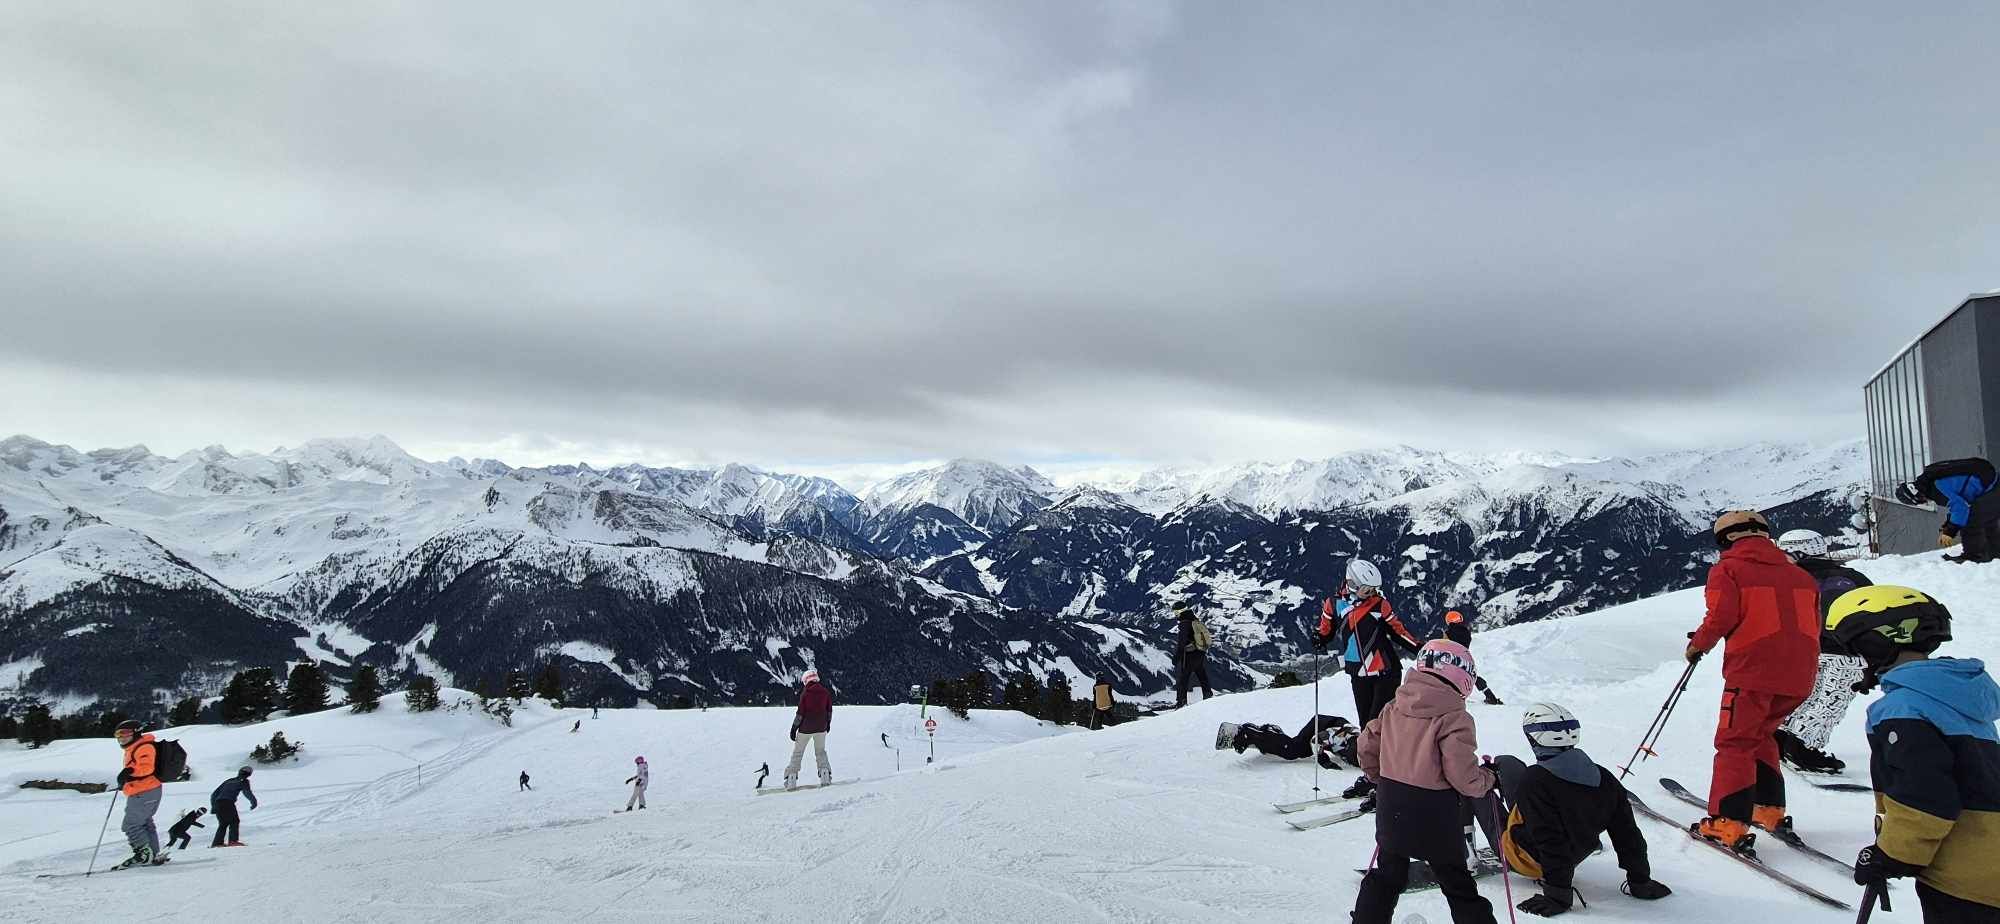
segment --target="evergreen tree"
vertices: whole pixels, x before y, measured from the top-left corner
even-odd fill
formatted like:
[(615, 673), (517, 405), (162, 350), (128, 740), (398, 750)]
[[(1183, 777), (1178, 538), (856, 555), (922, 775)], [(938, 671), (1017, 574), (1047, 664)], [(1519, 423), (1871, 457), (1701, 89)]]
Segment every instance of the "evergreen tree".
[(172, 708), (169, 713), (169, 725), (176, 727), (183, 727), (200, 723), (202, 708), (202, 699), (196, 695), (179, 700)]
[(927, 699), (929, 704), (943, 708), (959, 718), (968, 720), (969, 714), (965, 706), (966, 694), (958, 679), (945, 678), (933, 681)]
[(39, 748), (56, 739), (59, 729), (47, 706), (39, 702), (33, 702), (28, 707), (22, 720), (19, 735), (20, 742), (32, 748)]
[(274, 763), (292, 756), (303, 749), (303, 742), (294, 743), (287, 740), (282, 731), (275, 731), (267, 745), (257, 745), (250, 756), (259, 763)]
[(993, 705), (993, 693), (990, 679), (984, 671), (975, 669), (967, 673), (959, 680), (958, 685), (965, 709), (987, 709)]
[(72, 714), (61, 719), (59, 737), (65, 740), (73, 740), (93, 737), (97, 736), (97, 727), (94, 721), (81, 714)]
[(1295, 671), (1286, 670), (1275, 675), (1270, 686), (1275, 689), (1302, 686), (1303, 682)]
[(505, 696), (517, 702), (531, 696), (535, 695), (535, 685), (525, 673), (515, 670), (511, 670), (506, 674), (505, 687)]
[(1015, 671), (1008, 674), (1002, 694), (1001, 707), (1008, 710), (1017, 711), (1039, 718), (1042, 695), (1042, 685), (1027, 671)]
[(439, 708), (439, 686), (435, 679), (427, 675), (418, 675), (408, 683), (406, 697), (406, 706), (410, 712), (428, 712)]
[(94, 736), (108, 737), (112, 736), (118, 726), (130, 717), (122, 710), (112, 709), (100, 714), (96, 724)]
[(20, 733), (20, 722), (10, 714), (0, 715), (0, 739), (17, 738)]
[(1051, 673), (1048, 678), (1041, 709), (1042, 718), (1059, 725), (1066, 725), (1071, 721), (1073, 710), (1073, 702), (1066, 679), (1061, 673)]
[(308, 660), (293, 667), (289, 676), (285, 692), (285, 701), (288, 712), (295, 716), (325, 710), (329, 705), (329, 691), (325, 675), (316, 662)]
[(240, 724), (265, 720), (278, 706), (278, 689), (274, 671), (269, 668), (255, 668), (236, 672), (225, 689), (220, 706), (221, 720), (227, 724)]
[(551, 661), (545, 663), (537, 674), (533, 686), (533, 695), (544, 699), (558, 706), (562, 705), (564, 699), (561, 673), (556, 663)]
[(377, 670), (373, 665), (363, 665), (358, 670), (349, 685), (345, 702), (356, 713), (372, 713), (378, 706), (382, 690)]

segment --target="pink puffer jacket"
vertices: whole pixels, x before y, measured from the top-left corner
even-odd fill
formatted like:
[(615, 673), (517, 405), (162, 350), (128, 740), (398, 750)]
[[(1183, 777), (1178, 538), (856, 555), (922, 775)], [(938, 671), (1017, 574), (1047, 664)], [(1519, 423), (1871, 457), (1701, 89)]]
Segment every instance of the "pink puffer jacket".
[(1412, 672), (1377, 719), (1368, 724), (1361, 737), (1357, 753), (1363, 772), (1372, 779), (1388, 779), (1412, 786), (1434, 790), (1454, 789), (1468, 797), (1481, 797), (1496, 786), (1495, 775), (1478, 765), (1475, 723), (1465, 708), (1465, 696), (1439, 675), (1423, 668)]

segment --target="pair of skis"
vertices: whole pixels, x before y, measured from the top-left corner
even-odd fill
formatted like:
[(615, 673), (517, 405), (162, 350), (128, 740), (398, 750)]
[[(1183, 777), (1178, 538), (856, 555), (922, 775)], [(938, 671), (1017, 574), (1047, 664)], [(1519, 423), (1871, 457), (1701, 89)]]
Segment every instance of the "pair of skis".
[[(1802, 896), (1830, 907), (1850, 911), (1850, 905), (1767, 865), (1753, 854), (1738, 852), (1715, 841), (1695, 835), (1690, 827), (1650, 807), (1635, 794), (1628, 791), (1627, 796), (1634, 809), (1643, 815), (1660, 823), (1673, 827), (1697, 843), (1706, 846), (1788, 888)], [(1780, 837), (1778, 839), (1817, 858), (1841, 865), (1851, 874), (1852, 868), (1832, 857), (1809, 847), (1793, 833), (1791, 839)], [(1706, 811), (1707, 803), (1695, 797), (1677, 782), (1663, 779), (1662, 784), (1670, 794), (1700, 806)]]
[[(115, 866), (87, 872), (45, 873), (36, 875), (36, 879), (57, 879), (78, 878), (140, 868), (157, 869), (168, 866), (172, 856), (164, 856), (159, 862), (127, 867)], [(172, 867), (177, 868), (215, 862), (218, 858), (201, 858), (173, 862)]]
[[(1308, 819), (1287, 819), (1287, 823), (1296, 830), (1309, 830), (1355, 819), (1370, 813), (1359, 809), (1351, 809), (1332, 814)], [(1274, 804), (1274, 808), (1282, 814), (1294, 814), (1318, 807), (1336, 805), (1356, 801), (1356, 799), (1340, 796), (1331, 796), (1295, 802)]]

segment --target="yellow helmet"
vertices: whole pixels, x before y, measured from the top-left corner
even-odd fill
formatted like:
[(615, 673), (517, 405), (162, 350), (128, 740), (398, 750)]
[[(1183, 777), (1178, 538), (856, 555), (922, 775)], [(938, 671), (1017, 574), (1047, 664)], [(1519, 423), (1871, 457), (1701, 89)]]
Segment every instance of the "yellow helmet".
[(1838, 597), (1828, 609), (1824, 630), (1842, 647), (1865, 659), (1873, 666), (1886, 665), (1905, 650), (1928, 654), (1950, 638), (1950, 614), (1943, 605), (1925, 593), (1911, 588), (1892, 585), (1872, 585), (1851, 590)]

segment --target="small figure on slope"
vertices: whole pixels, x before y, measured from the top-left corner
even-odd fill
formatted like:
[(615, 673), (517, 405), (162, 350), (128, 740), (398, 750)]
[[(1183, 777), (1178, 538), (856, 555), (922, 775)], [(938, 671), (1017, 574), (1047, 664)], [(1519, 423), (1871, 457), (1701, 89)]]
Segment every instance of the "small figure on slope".
[(248, 765), (239, 768), (236, 776), (220, 784), (211, 794), (210, 808), (218, 826), (210, 847), (240, 847), (244, 845), (240, 838), (240, 816), (236, 808), (236, 801), (239, 795), (248, 799), (253, 811), (258, 807), (258, 800), (251, 788), (250, 781), (253, 771)]
[(1945, 555), (1947, 561), (1973, 563), (1991, 562), (2000, 550), (2000, 485), (1994, 465), (1987, 459), (1975, 457), (1934, 462), (1924, 468), (1916, 480), (1899, 485), (1896, 490), (1897, 499), (1917, 507), (1928, 501), (1947, 507), (1947, 519), (1941, 524), (1938, 544), (1941, 548), (1963, 543), (1963, 553), (1957, 556)]
[(516, 791), (532, 791), (533, 787), (530, 784), (530, 776), (525, 770), (521, 770), (519, 778), (519, 789)]
[[(1804, 702), (1790, 715), (1776, 734), (1781, 759), (1799, 771), (1813, 773), (1839, 773), (1845, 770), (1845, 763), (1825, 750), (1832, 731), (1842, 721), (1864, 675), (1864, 662), (1843, 649), (1831, 632), (1822, 632), (1814, 686)], [(1847, 591), (1873, 583), (1863, 575), (1828, 558), (1828, 543), (1824, 536), (1812, 530), (1791, 530), (1778, 537), (1777, 545), (1817, 582), (1822, 621), (1835, 600)]]
[(1354, 924), (1387, 924), (1408, 881), (1412, 858), (1428, 863), (1457, 924), (1494, 924), (1491, 904), (1481, 896), (1466, 863), (1461, 799), (1483, 800), (1496, 786), (1495, 773), (1478, 765), (1475, 723), (1466, 709), (1466, 699), (1475, 688), (1476, 669), (1470, 652), (1456, 643), (1439, 639), (1422, 646), (1408, 682), (1362, 732), (1358, 755), (1364, 772), (1378, 784), (1376, 819), (1377, 860), (1360, 887), (1352, 915)]
[[(1394, 696), (1401, 682), (1402, 668), (1398, 647), (1415, 653), (1421, 646), (1394, 615), (1390, 603), (1380, 594), (1381, 574), (1373, 563), (1356, 558), (1348, 563), (1345, 580), (1335, 596), (1323, 602), (1321, 618), (1313, 641), (1316, 651), (1332, 647), (1341, 651), (1344, 668), (1350, 677), (1359, 726), (1366, 727)], [(1374, 783), (1364, 775), (1342, 793), (1349, 798), (1359, 798), (1372, 791)]]
[(177, 850), (186, 848), (191, 844), (190, 827), (206, 827), (199, 820), (207, 813), (207, 809), (198, 807), (192, 811), (183, 813), (168, 830), (168, 846)]
[(634, 787), (627, 805), (623, 811), (632, 811), (636, 808), (642, 810), (646, 808), (646, 792), (649, 782), (649, 769), (646, 760), (643, 756), (636, 756), (635, 761), (635, 773), (624, 782)]
[[(1472, 642), (1472, 633), (1469, 621), (1460, 611), (1453, 609), (1446, 613), (1443, 634), (1445, 638), (1469, 649)], [(1489, 705), (1503, 705), (1503, 703), (1491, 689), (1485, 677), (1481, 676), (1477, 678), (1478, 689), (1483, 695), (1485, 703)]]
[(1177, 657), (1176, 708), (1185, 706), (1192, 682), (1199, 681), (1204, 701), (1213, 696), (1206, 664), (1206, 653), (1211, 642), (1209, 631), (1190, 606), (1176, 606), (1175, 611), (1177, 622), (1176, 653)]
[(157, 751), (154, 735), (144, 733), (141, 723), (128, 720), (118, 725), (113, 735), (123, 750), (123, 765), (116, 779), (127, 802), (121, 828), (133, 850), (133, 855), (113, 868), (120, 869), (156, 862), (159, 856), (159, 840), (154, 818), (163, 796), (162, 783), (155, 774)]
[(569, 731), (574, 734), (580, 730), (581, 720), (579, 719), (573, 723), (573, 728)]
[(1671, 895), (1671, 889), (1651, 879), (1646, 846), (1625, 791), (1613, 773), (1594, 763), (1579, 747), (1580, 723), (1561, 705), (1542, 703), (1529, 707), (1521, 723), (1537, 762), (1530, 767), (1511, 755), (1502, 755), (1492, 762), (1500, 781), (1500, 792), (1508, 807), (1505, 827), (1498, 841), (1503, 858), (1515, 872), (1540, 882), (1542, 892), (1517, 904), (1520, 910), (1548, 918), (1569, 911), (1574, 903), (1573, 870), (1599, 848), (1599, 835), (1608, 834), (1626, 876), (1624, 891), (1635, 898), (1654, 900)]
[(1817, 583), (1771, 542), (1769, 521), (1756, 511), (1731, 511), (1719, 516), (1712, 532), (1723, 554), (1710, 571), (1706, 587), (1707, 614), (1683, 653), (1690, 664), (1727, 638), (1722, 672), (1724, 680), (1707, 817), (1690, 827), (1695, 834), (1737, 851), (1749, 851), (1754, 843), (1752, 826), (1775, 831), (1790, 824), (1775, 732), (1813, 688), (1819, 650)]
[(825, 739), (830, 729), (832, 705), (832, 693), (822, 684), (819, 672), (810, 669), (803, 675), (801, 696), (791, 729), (793, 744), (792, 754), (783, 778), (783, 784), (786, 790), (796, 789), (798, 776), (808, 744), (813, 747), (820, 785), (828, 785), (833, 781), (832, 772), (826, 750)]
[(1888, 879), (1914, 875), (1926, 924), (2000, 921), (2000, 759), (2000, 689), (1979, 660), (1929, 656), (1951, 636), (1949, 611), (1932, 597), (1910, 588), (1881, 585), (1849, 591), (1833, 603), (1825, 627), (1866, 662), (1870, 677), (1878, 680), (1884, 695), (1868, 709), (1867, 730), (1879, 825), (1874, 844), (1862, 850), (1854, 863), (1856, 884), (1883, 886)]
[[(1279, 726), (1268, 724), (1224, 724), (1218, 733), (1217, 749), (1232, 748), (1239, 754), (1252, 747), (1266, 755), (1288, 760), (1300, 760), (1315, 755), (1322, 766), (1328, 769), (1358, 768), (1357, 744), (1360, 731), (1341, 716), (1321, 715), (1308, 721), (1294, 734), (1286, 734)], [(1316, 748), (1313, 738), (1316, 726), (1321, 738)]]

